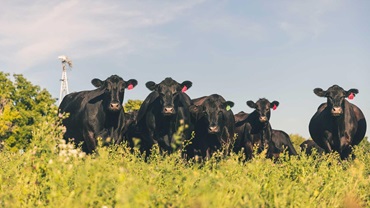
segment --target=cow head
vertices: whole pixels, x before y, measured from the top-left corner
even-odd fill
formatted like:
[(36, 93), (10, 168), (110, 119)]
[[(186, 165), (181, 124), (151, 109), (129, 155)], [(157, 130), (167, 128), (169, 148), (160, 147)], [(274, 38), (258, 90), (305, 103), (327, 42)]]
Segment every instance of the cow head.
[(257, 112), (259, 116), (259, 120), (261, 123), (265, 123), (269, 121), (271, 113), (270, 114), (271, 107), (274, 111), (279, 105), (279, 103), (278, 101), (274, 101), (270, 103), (267, 99), (263, 98), (261, 99), (259, 99), (256, 103), (250, 100), (251, 101), (247, 101), (247, 105), (250, 107), (255, 109), (255, 112)]
[(225, 112), (230, 110), (234, 105), (235, 104), (231, 101), (225, 101), (222, 97), (222, 101), (218, 99), (210, 96), (209, 99), (204, 100), (204, 102), (200, 105), (190, 105), (189, 110), (194, 117), (198, 120), (203, 119), (208, 127), (208, 133), (212, 134), (216, 134), (220, 133), (222, 129), (226, 124)]
[(185, 81), (181, 83), (181, 84), (171, 78), (165, 78), (161, 83), (157, 84), (152, 81), (147, 82), (146, 85), (147, 88), (152, 91), (156, 91), (158, 94), (159, 100), (162, 107), (162, 113), (165, 115), (172, 115), (176, 113), (176, 109), (175, 102), (174, 102), (177, 98), (179, 94), (184, 92), (192, 86), (192, 82), (190, 81)]
[(122, 108), (123, 101), (124, 97), (124, 92), (126, 88), (131, 89), (137, 85), (137, 80), (133, 79), (131, 79), (127, 81), (125, 81), (120, 77), (116, 75), (113, 75), (109, 77), (104, 81), (100, 80), (101, 79), (96, 78), (91, 81), (94, 86), (102, 90), (103, 92), (105, 109), (107, 109), (112, 112), (116, 112), (121, 110)]
[(346, 98), (353, 98), (354, 95), (359, 93), (358, 89), (351, 89), (347, 91), (344, 90), (344, 89), (337, 85), (334, 85), (330, 87), (325, 91), (320, 88), (315, 88), (314, 91), (315, 94), (320, 97), (327, 97), (327, 105), (330, 110), (331, 108), (331, 114), (334, 116), (339, 116), (343, 114), (344, 104), (345, 97)]

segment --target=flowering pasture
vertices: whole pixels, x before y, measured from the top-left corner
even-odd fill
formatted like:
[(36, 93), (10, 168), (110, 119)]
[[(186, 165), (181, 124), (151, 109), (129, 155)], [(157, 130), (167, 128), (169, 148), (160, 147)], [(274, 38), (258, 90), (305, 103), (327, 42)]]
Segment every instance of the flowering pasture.
[(247, 162), (240, 162), (241, 155), (233, 154), (225, 158), (220, 157), (216, 154), (212, 159), (203, 162), (183, 161), (180, 152), (164, 156), (154, 150), (152, 155), (146, 160), (136, 151), (131, 151), (124, 145), (108, 147), (100, 147), (97, 154), (85, 155), (81, 150), (62, 140), (63, 127), (51, 120), (46, 120), (33, 130), (33, 137), (30, 147), (23, 153), (15, 152), (4, 149), (0, 154), (1, 167), (0, 172), (0, 206), (5, 207), (370, 207), (370, 166), (369, 141), (364, 141), (355, 149), (356, 159), (341, 161), (337, 154), (332, 154), (312, 157), (301, 154), (295, 158), (284, 155), (277, 161), (268, 160), (262, 154)]

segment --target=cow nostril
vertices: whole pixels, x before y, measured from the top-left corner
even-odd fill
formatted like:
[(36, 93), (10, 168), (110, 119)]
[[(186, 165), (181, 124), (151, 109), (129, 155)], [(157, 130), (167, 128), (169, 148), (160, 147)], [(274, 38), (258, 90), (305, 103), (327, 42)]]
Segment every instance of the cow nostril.
[(171, 107), (167, 107), (163, 110), (165, 110), (165, 112), (173, 112), (174, 109)]
[(119, 106), (119, 104), (117, 103), (112, 103), (110, 104), (111, 108), (118, 108)]
[(217, 126), (211, 126), (208, 128), (210, 129), (208, 130), (212, 132), (217, 131)]
[(338, 110), (340, 113), (341, 109), (340, 107), (333, 107), (333, 111), (337, 112)]

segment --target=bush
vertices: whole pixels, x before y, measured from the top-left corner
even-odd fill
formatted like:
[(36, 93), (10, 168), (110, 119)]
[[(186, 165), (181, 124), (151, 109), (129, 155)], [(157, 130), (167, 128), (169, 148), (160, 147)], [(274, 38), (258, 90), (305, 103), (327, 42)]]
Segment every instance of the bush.
[(78, 207), (339, 207), (370, 207), (370, 193), (368, 189), (370, 182), (370, 160), (368, 143), (363, 143), (355, 148), (356, 160), (341, 161), (336, 153), (314, 158), (303, 154), (298, 157), (290, 157), (283, 155), (276, 163), (260, 154), (248, 162), (240, 162), (239, 155), (234, 154), (221, 160), (216, 156), (201, 164), (183, 160), (180, 151), (168, 156), (163, 156), (157, 150), (146, 160), (137, 152), (132, 153), (125, 145), (98, 148), (99, 154), (86, 155), (61, 139), (63, 129), (57, 122), (45, 117), (33, 134), (33, 139), (30, 147), (22, 154), (6, 151), (0, 152), (0, 161), (3, 167), (0, 171), (0, 205), (4, 207)]

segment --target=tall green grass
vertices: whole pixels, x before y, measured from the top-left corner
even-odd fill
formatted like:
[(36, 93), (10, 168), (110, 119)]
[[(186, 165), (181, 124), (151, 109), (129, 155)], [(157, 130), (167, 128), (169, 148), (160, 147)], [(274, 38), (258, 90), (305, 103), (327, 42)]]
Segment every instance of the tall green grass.
[(4, 150), (0, 155), (0, 206), (5, 207), (370, 207), (370, 163), (369, 144), (362, 144), (355, 149), (356, 159), (342, 162), (336, 154), (313, 157), (301, 154), (297, 157), (290, 157), (283, 155), (278, 161), (274, 162), (260, 155), (247, 162), (240, 162), (241, 155), (233, 154), (226, 158), (220, 159), (216, 156), (202, 163), (198, 163), (183, 160), (180, 152), (167, 156), (162, 156), (157, 149), (146, 161), (137, 151), (133, 153), (124, 145), (98, 149), (99, 154), (86, 155), (69, 144), (65, 144), (61, 139), (62, 131), (61, 127), (50, 121), (46, 121), (34, 130), (32, 147), (22, 154)]

